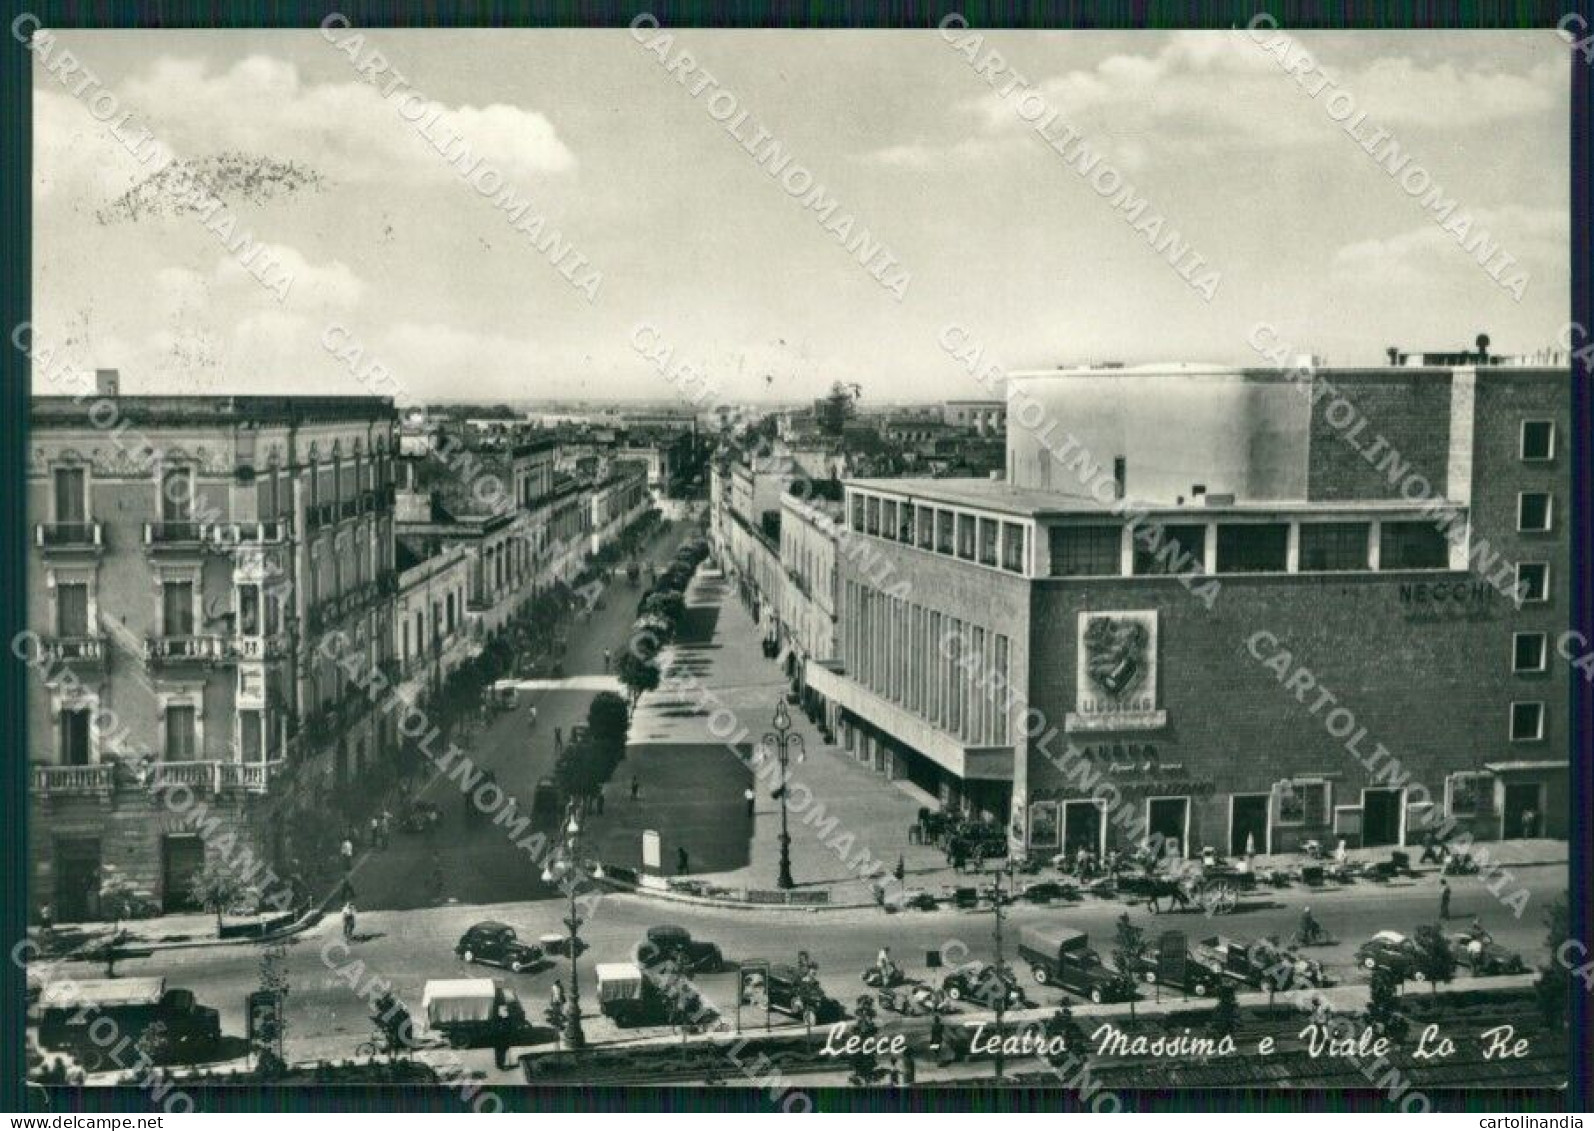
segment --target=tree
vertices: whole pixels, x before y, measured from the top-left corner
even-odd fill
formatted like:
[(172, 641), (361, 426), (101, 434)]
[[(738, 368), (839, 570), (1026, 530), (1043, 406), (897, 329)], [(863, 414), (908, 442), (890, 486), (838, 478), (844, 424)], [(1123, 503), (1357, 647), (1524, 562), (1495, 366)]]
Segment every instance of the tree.
[(1398, 1042), (1405, 1038), (1409, 1024), (1399, 1009), (1399, 980), (1393, 972), (1383, 967), (1377, 967), (1373, 972), (1370, 985), (1369, 996), (1363, 1017), (1365, 1021), (1374, 1032)]
[(838, 381), (832, 384), (830, 391), (822, 398), (815, 402), (815, 418), (819, 429), (827, 435), (838, 437), (844, 432), (846, 425), (855, 415), (855, 401), (861, 394), (861, 387), (855, 384), (846, 385)]
[(678, 623), (684, 613), (684, 596), (679, 592), (671, 590), (656, 590), (647, 595), (642, 602), (641, 613), (658, 615), (672, 624)]
[(259, 990), (275, 997), (276, 1009), (258, 1019), (253, 1034), (254, 1050), (256, 1057), (256, 1073), (263, 1078), (276, 1078), (286, 1071), (284, 1048), (288, 1025), (286, 1019), (286, 1002), (291, 988), (286, 945), (280, 941), (265, 948), (261, 955), (259, 966)]
[(219, 856), (212, 856), (207, 858), (201, 868), (190, 877), (189, 893), (194, 902), (202, 908), (215, 914), (219, 938), (223, 928), (223, 914), (248, 893), (249, 885)]
[(1453, 980), (1457, 967), (1457, 959), (1441, 928), (1437, 924), (1418, 927), (1413, 939), (1415, 950), (1415, 971), (1420, 974), (1429, 982), (1432, 993), (1436, 996), (1439, 983)]
[(1208, 1017), (1208, 1028), (1212, 1035), (1220, 1039), (1226, 1036), (1232, 1037), (1239, 1028), (1240, 1013), (1233, 984), (1225, 979), (1217, 984), (1214, 1006)]
[(587, 720), (590, 733), (601, 742), (617, 742), (623, 747), (629, 728), (629, 711), (623, 698), (612, 692), (599, 692), (589, 706)]
[[(848, 1058), (849, 1070), (849, 1083), (858, 1086), (868, 1086), (883, 1078), (887, 1071), (880, 1066), (877, 1053), (870, 1051), (859, 1051)], [(879, 1031), (875, 1002), (872, 996), (865, 994), (858, 997), (854, 1013), (853, 1033), (868, 1047), (867, 1039), (877, 1036)]]
[[(1121, 914), (1117, 922), (1113, 953), (1115, 966), (1121, 973), (1128, 975), (1135, 969), (1146, 946), (1144, 929), (1133, 925), (1127, 912)], [(1135, 1000), (1132, 996), (1130, 1002), (1131, 1018), (1134, 1018)]]
[(618, 667), (618, 676), (621, 683), (629, 691), (633, 704), (642, 694), (658, 687), (660, 680), (660, 673), (656, 664), (649, 660), (643, 659), (630, 650), (621, 655)]
[(1564, 945), (1570, 936), (1569, 909), (1567, 899), (1563, 892), (1545, 912), (1544, 922), (1547, 929), (1546, 946), (1549, 960), (1540, 967), (1540, 976), (1536, 986), (1536, 999), (1541, 1016), (1546, 1026), (1552, 1029), (1564, 1028), (1567, 1023), (1571, 985), (1571, 975), (1565, 963), (1560, 957)]

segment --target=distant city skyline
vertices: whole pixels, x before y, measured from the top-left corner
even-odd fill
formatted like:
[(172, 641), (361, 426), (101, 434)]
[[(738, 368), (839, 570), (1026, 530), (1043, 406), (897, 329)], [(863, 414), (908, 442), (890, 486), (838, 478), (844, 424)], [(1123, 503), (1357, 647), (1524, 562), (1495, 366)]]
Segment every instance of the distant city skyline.
[[(1208, 303), (1082, 178), (940, 32), (680, 31), (666, 45), (620, 30), (398, 32), (268, 32), (60, 32), (58, 39), (130, 116), (184, 162), (153, 180), (84, 95), (39, 60), (34, 79), (34, 341), (121, 373), (126, 392), (368, 393), (355, 368), (322, 344), (327, 325), (346, 327), (365, 361), (383, 364), (407, 401), (669, 400), (672, 385), (631, 346), (634, 327), (646, 322), (709, 379), (702, 403), (803, 403), (837, 380), (862, 384), (865, 403), (923, 403), (988, 395), (938, 338), (955, 321), (983, 348), (983, 359), (1018, 371), (1103, 361), (1262, 364), (1246, 338), (1258, 321), (1276, 326), (1279, 339), (1340, 364), (1380, 364), (1386, 347), (1459, 350), (1487, 331), (1498, 353), (1525, 353), (1556, 342), (1568, 304), (1568, 81), (1562, 40), (1548, 32), (1301, 33), (1296, 38), (1530, 277), (1518, 302), (1270, 54), (1244, 33), (989, 33), (980, 50), (996, 50), (1222, 274)], [(899, 301), (738, 141), (709, 95), (695, 96), (665, 68), (685, 50), (912, 276)], [(409, 105), (455, 130), (602, 278), (584, 294), (416, 132)], [(292, 285), (276, 289), (226, 248), (230, 239), (192, 211), (196, 172)], [(425, 102), (388, 99), (354, 67), (374, 47)]]

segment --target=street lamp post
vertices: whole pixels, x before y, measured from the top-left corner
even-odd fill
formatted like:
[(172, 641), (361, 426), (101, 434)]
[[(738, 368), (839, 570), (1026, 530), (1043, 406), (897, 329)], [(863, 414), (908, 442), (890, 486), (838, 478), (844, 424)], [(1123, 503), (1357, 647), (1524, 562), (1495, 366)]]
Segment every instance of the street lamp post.
[(1005, 874), (1011, 885), (1014, 865), (1010, 855), (1004, 864), (993, 873), (993, 901), (996, 980), (998, 984), (995, 1008), (997, 1036), (994, 1058), (996, 1079), (1001, 1080), (1004, 1076), (1004, 1066), (1003, 1042), (1005, 1035), (1004, 1023), (1007, 1001), (1010, 990), (1005, 971), (1003, 941), (1004, 908), (1008, 894), (1003, 891), (1002, 881)]
[(790, 864), (787, 797), (788, 793), (788, 769), (790, 752), (793, 746), (799, 751), (799, 761), (805, 749), (803, 736), (792, 731), (790, 717), (783, 699), (777, 702), (773, 720), (774, 730), (764, 735), (764, 742), (775, 749), (780, 769), (780, 782), (776, 792), (781, 806), (780, 861), (776, 887), (788, 891), (795, 886)]
[[(567, 1047), (574, 1049), (584, 1048), (586, 1040), (581, 1021), (582, 1012), (579, 996), (578, 962), (580, 943), (578, 930), (582, 922), (577, 909), (577, 891), (584, 871), (577, 855), (580, 825), (573, 808), (565, 829), (564, 858), (550, 861), (545, 867), (541, 877), (545, 883), (552, 883), (561, 878), (565, 879), (568, 898), (568, 914), (563, 921), (569, 933), (570, 988), (565, 1017), (564, 1037)], [(601, 879), (603, 874), (601, 863), (595, 863), (591, 869), (591, 877)]]

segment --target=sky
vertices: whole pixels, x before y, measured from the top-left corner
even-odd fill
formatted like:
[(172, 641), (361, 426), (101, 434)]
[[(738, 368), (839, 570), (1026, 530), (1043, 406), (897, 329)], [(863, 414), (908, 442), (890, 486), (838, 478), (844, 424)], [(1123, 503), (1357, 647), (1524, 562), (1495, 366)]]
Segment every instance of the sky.
[[(1520, 301), (1491, 276), (1246, 33), (991, 33), (967, 53), (998, 51), (1057, 113), (1219, 274), (1210, 301), (1180, 277), (1120, 212), (1046, 144), (965, 57), (936, 32), (680, 31), (652, 51), (622, 30), (369, 32), (342, 52), (319, 32), (60, 32), (51, 52), (68, 49), (84, 69), (65, 83), (36, 57), (34, 84), (34, 337), (87, 367), (119, 368), (125, 392), (369, 393), (360, 367), (381, 364), (400, 400), (661, 399), (680, 392), (635, 346), (637, 326), (702, 372), (711, 400), (804, 400), (838, 381), (861, 384), (865, 403), (984, 396), (986, 392), (940, 343), (948, 324), (1013, 371), (1105, 361), (1259, 363), (1247, 339), (1260, 321), (1293, 347), (1339, 364), (1380, 363), (1386, 346), (1454, 350), (1487, 330), (1497, 351), (1526, 352), (1555, 342), (1568, 309), (1568, 48), (1552, 33), (1301, 33), (1296, 38), (1374, 126), (1383, 127), (1528, 275)], [(457, 135), (582, 258), (575, 284), (429, 144), (352, 62), (375, 48), (400, 72), (437, 136)], [(898, 294), (884, 286), (714, 118), (716, 89), (773, 138), (855, 222), (899, 261)], [(236, 227), (264, 246), (251, 274), (193, 206), (196, 170)], [(90, 109), (97, 89), (115, 94), (125, 137), (151, 131), (162, 157), (141, 166)], [(719, 84), (696, 97), (664, 65), (685, 49)], [(99, 85), (74, 96), (86, 73)]]

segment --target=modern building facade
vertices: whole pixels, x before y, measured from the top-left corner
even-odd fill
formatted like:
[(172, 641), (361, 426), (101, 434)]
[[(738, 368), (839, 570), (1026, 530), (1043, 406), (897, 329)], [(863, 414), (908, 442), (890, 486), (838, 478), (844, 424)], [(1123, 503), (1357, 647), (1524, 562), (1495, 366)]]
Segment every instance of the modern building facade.
[(63, 921), (98, 917), (102, 887), (113, 874), (152, 904), (172, 911), (188, 906), (188, 880), (215, 849), (195, 826), (194, 805), (175, 809), (159, 799), (171, 788), (204, 800), (203, 813), (265, 858), (280, 850), (270, 816), (290, 795), (313, 795), (349, 783), (393, 745), (392, 723), (364, 695), (351, 694), (345, 659), (360, 667), (392, 665), (394, 415), (391, 401), (349, 397), (124, 397), (117, 394), (114, 373), (101, 373), (99, 395), (33, 399), (27, 492), (32, 531), (28, 617), (35, 663), (28, 687), (31, 899)]
[(1294, 851), (1309, 841), (1371, 845), (1411, 843), (1430, 823), (1446, 821), (1480, 839), (1567, 834), (1568, 670), (1555, 656), (1568, 619), (1569, 402), (1565, 370), (1499, 365), (1360, 369), (1056, 371), (1008, 378), (1046, 412), (1009, 423), (1010, 481), (874, 480), (847, 484), (847, 531), (873, 551), (839, 558), (840, 671), (810, 665), (807, 682), (839, 707), (848, 747), (885, 773), (909, 778), (945, 802), (1008, 822), (1011, 841), (1035, 851), (1136, 845), (1152, 835), (1181, 851)]

